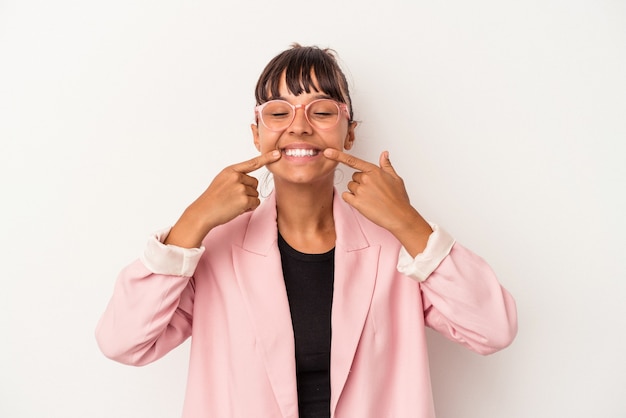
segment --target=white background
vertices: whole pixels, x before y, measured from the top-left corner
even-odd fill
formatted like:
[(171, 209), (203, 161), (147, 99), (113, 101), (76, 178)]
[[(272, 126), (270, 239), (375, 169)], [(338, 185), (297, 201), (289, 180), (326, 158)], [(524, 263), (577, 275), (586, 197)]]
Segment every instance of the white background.
[(181, 415), (189, 346), (185, 344), (158, 362), (140, 369), (116, 364), (100, 355), (92, 333), (110, 295), (118, 270), (140, 254), (149, 232), (171, 224), (224, 166), (256, 156), (250, 133), (254, 83), (266, 62), (293, 42), (335, 48), (349, 76), (359, 127), (355, 155), (373, 161), (387, 148), (418, 210), (489, 261), (518, 303), (520, 333), (511, 347), (495, 355), (480, 357), (429, 332), (435, 399), (439, 418), (616, 418), (626, 416), (626, 243), (626, 166), (626, 2), (616, 0), (434, 1), (163, 1), (0, 0), (0, 248), (2, 285), (0, 311), (0, 416), (4, 418), (169, 418)]

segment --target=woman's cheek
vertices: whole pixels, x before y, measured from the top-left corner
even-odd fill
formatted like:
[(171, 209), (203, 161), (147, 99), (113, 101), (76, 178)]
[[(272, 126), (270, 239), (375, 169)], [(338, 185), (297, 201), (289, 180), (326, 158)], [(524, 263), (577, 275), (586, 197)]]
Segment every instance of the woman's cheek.
[(261, 153), (265, 153), (278, 148), (278, 137), (270, 136), (262, 136), (260, 142), (260, 149)]

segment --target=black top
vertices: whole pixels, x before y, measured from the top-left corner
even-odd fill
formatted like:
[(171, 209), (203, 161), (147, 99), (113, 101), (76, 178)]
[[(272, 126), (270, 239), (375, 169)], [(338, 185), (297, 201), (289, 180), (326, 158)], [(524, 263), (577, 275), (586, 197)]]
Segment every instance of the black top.
[(334, 249), (322, 254), (310, 254), (302, 253), (289, 246), (279, 233), (278, 240), (284, 277), (290, 308), (295, 339), (296, 366), (299, 414), (299, 418), (330, 418), (330, 359), (331, 337), (331, 311), (333, 292), (334, 270)]

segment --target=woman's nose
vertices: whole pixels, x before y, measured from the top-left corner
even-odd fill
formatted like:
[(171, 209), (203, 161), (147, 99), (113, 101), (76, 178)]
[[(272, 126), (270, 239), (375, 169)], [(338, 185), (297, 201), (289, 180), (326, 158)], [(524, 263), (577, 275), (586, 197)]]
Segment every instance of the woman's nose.
[(290, 132), (297, 134), (309, 134), (312, 132), (312, 128), (306, 116), (306, 111), (304, 106), (298, 106), (294, 111), (294, 118), (291, 124), (288, 128)]

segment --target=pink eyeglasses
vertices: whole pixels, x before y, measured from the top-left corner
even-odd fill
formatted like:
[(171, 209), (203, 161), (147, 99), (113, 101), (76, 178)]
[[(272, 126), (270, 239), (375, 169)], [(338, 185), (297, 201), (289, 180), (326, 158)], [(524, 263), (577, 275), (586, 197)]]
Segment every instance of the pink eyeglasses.
[(305, 105), (302, 104), (294, 105), (284, 100), (271, 100), (255, 107), (255, 111), (264, 126), (268, 129), (274, 131), (281, 131), (287, 129), (293, 122), (297, 109), (303, 108), (306, 119), (310, 125), (318, 129), (323, 130), (330, 129), (336, 126), (342, 116), (349, 118), (348, 109), (346, 103), (339, 103), (330, 99), (317, 99)]

